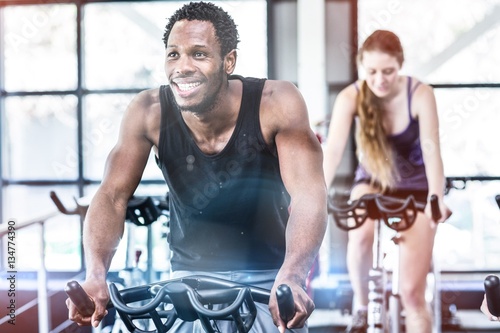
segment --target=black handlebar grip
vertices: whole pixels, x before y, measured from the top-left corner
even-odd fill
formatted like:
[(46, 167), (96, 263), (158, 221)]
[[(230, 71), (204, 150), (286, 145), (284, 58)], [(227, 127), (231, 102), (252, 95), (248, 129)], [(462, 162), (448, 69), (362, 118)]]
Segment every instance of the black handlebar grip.
[(490, 275), (485, 278), (484, 284), (486, 299), (489, 312), (496, 317), (500, 317), (500, 279), (494, 275)]
[(282, 284), (277, 287), (276, 293), (279, 310), (281, 319), (286, 323), (292, 319), (295, 314), (295, 308), (293, 295), (291, 290), (288, 285)]
[(83, 289), (78, 282), (73, 280), (68, 282), (65, 288), (65, 292), (74, 304), (75, 306), (82, 315), (88, 317), (93, 315), (95, 309), (95, 306), (92, 300)]
[(498, 195), (496, 195), (495, 198), (498, 208), (500, 209), (500, 194)]
[(432, 219), (437, 222), (442, 217), (441, 212), (439, 207), (439, 203), (438, 198), (434, 193), (430, 198), (430, 202), (431, 208)]

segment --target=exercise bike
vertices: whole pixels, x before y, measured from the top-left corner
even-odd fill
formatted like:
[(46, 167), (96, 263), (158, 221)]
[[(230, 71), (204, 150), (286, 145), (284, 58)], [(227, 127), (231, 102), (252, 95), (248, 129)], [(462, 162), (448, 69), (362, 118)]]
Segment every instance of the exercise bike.
[[(381, 194), (368, 194), (357, 200), (349, 201), (338, 201), (331, 198), (328, 204), (328, 209), (338, 227), (343, 230), (347, 231), (359, 228), (368, 218), (375, 222), (374, 231), (373, 256), (372, 266), (369, 272), (369, 300), (367, 312), (368, 333), (398, 333), (403, 331), (402, 306), (399, 294), (399, 249), (398, 245), (402, 240), (400, 232), (409, 229), (415, 222), (419, 211), (424, 211), (425, 203), (417, 202), (412, 195), (404, 200)], [(390, 279), (389, 274), (383, 263), (382, 239), (382, 228), (384, 224), (397, 233), (392, 239), (396, 246), (395, 263), (392, 273), (392, 281), (388, 302), (386, 298), (386, 287)], [(432, 305), (436, 318), (440, 315), (440, 305), (439, 294), (436, 289), (436, 272), (430, 271), (434, 278), (434, 284), (431, 292), (433, 296)], [(438, 221), (441, 217), (437, 196), (433, 195), (430, 201), (433, 220)], [(435, 328), (440, 328), (439, 320), (435, 318)]]
[[(500, 318), (500, 278), (495, 275), (488, 275), (484, 281), (484, 285), (487, 304), (488, 310), (494, 317)], [(500, 195), (496, 195), (495, 198), (498, 207), (500, 210)]]
[[(107, 278), (112, 282), (117, 289), (121, 289), (133, 287), (147, 283), (152, 281), (151, 274), (146, 274), (153, 271), (152, 262), (152, 252), (153, 248), (152, 237), (152, 224), (159, 220), (160, 216), (164, 217), (162, 227), (166, 230), (162, 235), (162, 239), (167, 237), (169, 217), (168, 196), (168, 192), (166, 198), (155, 198), (148, 196), (134, 196), (128, 201), (126, 211), (125, 226), (127, 231), (126, 248), (125, 267), (117, 272), (117, 276), (111, 276)], [(65, 206), (57, 194), (51, 190), (50, 197), (60, 212), (65, 215), (79, 215), (82, 219), (85, 218), (90, 203), (88, 198), (74, 199), (75, 207), (70, 209)], [(126, 327), (120, 316), (116, 313), (112, 312), (109, 317), (102, 321), (102, 327), (99, 328), (99, 332), (106, 333), (121, 333), (126, 332)], [(139, 269), (139, 261), (143, 253), (142, 249), (136, 248), (136, 241), (133, 235), (138, 228), (147, 230), (147, 270)], [(147, 329), (150, 325), (149, 321), (143, 320), (135, 323), (143, 329)]]
[[(257, 313), (256, 303), (268, 304), (271, 291), (262, 288), (213, 277), (201, 275), (194, 275), (120, 290), (112, 282), (109, 286), (111, 301), (107, 308), (115, 307), (128, 331), (136, 333), (168, 333), (177, 320), (192, 322), (199, 320), (205, 332), (210, 333), (220, 333), (218, 321), (233, 322), (237, 333), (249, 333), (254, 323)], [(94, 311), (94, 304), (77, 281), (69, 281), (65, 289), (68, 296), (83, 315), (90, 316)], [(294, 301), (290, 288), (286, 285), (280, 285), (276, 292), (280, 315), (285, 324), (295, 315)], [(144, 330), (135, 322), (149, 320), (155, 330)]]

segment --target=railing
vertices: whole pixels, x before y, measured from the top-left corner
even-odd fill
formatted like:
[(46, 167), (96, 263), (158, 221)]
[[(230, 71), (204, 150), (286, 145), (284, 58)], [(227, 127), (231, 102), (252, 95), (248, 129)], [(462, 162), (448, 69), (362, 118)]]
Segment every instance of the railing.
[[(60, 214), (57, 210), (37, 218), (15, 223), (15, 228), (16, 232), (21, 229), (32, 226), (39, 226), (41, 230), (40, 235), (40, 240), (41, 238), (39, 253), (40, 264), (37, 273), (37, 299), (27, 304), (16, 310), (16, 317), (23, 312), (38, 304), (38, 317), (39, 333), (48, 333), (51, 325), (50, 320), (49, 296), (47, 290), (47, 272), (45, 262), (45, 228), (44, 226), (46, 221)], [(8, 223), (4, 223), (0, 225), (0, 238), (1, 238), (10, 232)], [(8, 315), (0, 320), (0, 325), (10, 320), (10, 316)], [(11, 271), (7, 269), (7, 273), (17, 273), (17, 270)]]
[[(50, 297), (60, 291), (48, 292), (48, 284), (46, 264), (46, 250), (45, 223), (53, 218), (65, 214), (59, 209), (45, 214), (39, 217), (22, 221), (16, 221), (15, 228), (16, 233), (20, 230), (29, 227), (40, 227), (40, 246), (39, 251), (33, 251), (39, 254), (39, 266), (37, 272), (37, 297), (15, 310), (16, 316), (17, 317), (26, 311), (38, 305), (38, 333), (60, 333), (74, 323), (68, 319), (52, 330), (51, 316), (49, 302)], [(12, 227), (7, 222), (0, 224), (0, 240), (10, 232)], [(8, 274), (13, 274), (18, 273), (17, 269), (13, 270), (5, 269), (0, 262), (0, 272), (4, 271)], [(0, 325), (4, 324), (12, 318), (8, 315), (0, 319)], [(77, 202), (76, 210), (72, 213), (85, 213), (80, 210), (83, 207)], [(51, 192), (52, 199), (56, 202), (57, 197)]]
[[(46, 263), (45, 252), (46, 243), (45, 236), (45, 223), (52, 218), (61, 215), (76, 215), (82, 218), (86, 215), (87, 209), (90, 201), (88, 197), (78, 199), (74, 198), (76, 206), (72, 209), (68, 209), (61, 201), (58, 197), (55, 192), (51, 192), (50, 196), (58, 210), (35, 219), (21, 222), (16, 222), (15, 227), (16, 232), (27, 227), (38, 226), (41, 228), (40, 237), (40, 251), (38, 251), (40, 263), (37, 275), (37, 298), (29, 302), (16, 310), (16, 317), (22, 313), (38, 304), (38, 311), (39, 333), (59, 333), (66, 330), (73, 322), (67, 320), (51, 330), (49, 300), (51, 295), (48, 294)], [(141, 226), (146, 226), (148, 230), (147, 238), (148, 268), (149, 275), (147, 279), (150, 283), (152, 271), (152, 234), (151, 223), (157, 219), (159, 215), (158, 209), (165, 209), (165, 201), (160, 200), (160, 203), (154, 203), (151, 197), (141, 197), (129, 200), (127, 215), (127, 219), (132, 222), (129, 226), (133, 224)], [(0, 225), (0, 239), (11, 231), (12, 226), (7, 223)], [(0, 319), (0, 325), (9, 321), (10, 317), (8, 315)], [(93, 333), (97, 333), (101, 332), (101, 326), (91, 329)], [(130, 246), (130, 258), (135, 257), (135, 251)], [(18, 273), (13, 271), (6, 269), (7, 274)], [(127, 264), (129, 260), (129, 253), (127, 253)], [(0, 273), (5, 268), (0, 266)]]

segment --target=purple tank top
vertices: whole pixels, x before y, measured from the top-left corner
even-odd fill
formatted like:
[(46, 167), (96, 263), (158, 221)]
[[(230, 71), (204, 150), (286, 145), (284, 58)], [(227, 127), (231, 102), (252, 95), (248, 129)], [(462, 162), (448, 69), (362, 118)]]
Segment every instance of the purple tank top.
[[(411, 114), (411, 100), (413, 93), (420, 83), (419, 81), (412, 90), (412, 78), (408, 77), (407, 99), (408, 101), (408, 113), (410, 120), (409, 124), (405, 130), (397, 134), (386, 136), (395, 153), (395, 165), (399, 173), (400, 178), (396, 183), (394, 190), (428, 190), (428, 186), (420, 141), (419, 125), (418, 120), (414, 119)], [(359, 164), (355, 173), (354, 184), (370, 182), (371, 175)], [(356, 84), (356, 88), (359, 89)]]

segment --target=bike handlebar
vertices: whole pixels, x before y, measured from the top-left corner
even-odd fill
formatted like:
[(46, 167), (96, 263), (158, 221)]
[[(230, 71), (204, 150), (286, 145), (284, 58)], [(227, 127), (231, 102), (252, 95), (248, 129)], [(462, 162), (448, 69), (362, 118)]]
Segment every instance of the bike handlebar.
[[(329, 200), (328, 205), (328, 211), (332, 214), (337, 225), (342, 229), (348, 231), (359, 227), (365, 222), (367, 218), (383, 220), (386, 225), (390, 228), (397, 231), (402, 231), (411, 227), (415, 221), (419, 211), (424, 211), (426, 203), (417, 202), (412, 194), (405, 199), (401, 199), (387, 195), (377, 194), (366, 194), (359, 199), (340, 203), (333, 200)], [(432, 194), (430, 201), (432, 217), (435, 222), (441, 219), (441, 212), (439, 206), (438, 197)]]
[[(235, 322), (239, 332), (244, 333), (249, 332), (255, 320), (257, 310), (254, 302), (268, 304), (270, 295), (270, 290), (213, 277), (198, 275), (181, 278), (119, 290), (112, 282), (109, 287), (111, 300), (109, 307), (113, 307), (117, 310), (125, 325), (130, 332), (167, 332), (178, 318), (184, 321), (200, 320), (206, 332), (215, 333), (209, 321), (219, 319), (229, 319)], [(66, 287), (65, 291), (80, 313), (86, 316), (91, 315), (95, 310), (93, 302), (80, 285), (75, 281), (69, 281)], [(277, 289), (276, 294), (281, 318), (286, 323), (295, 315), (295, 308), (293, 296), (290, 288), (286, 285), (280, 285)], [(134, 319), (151, 319), (157, 329), (152, 331), (144, 331), (135, 325)], [(160, 310), (170, 303), (173, 308)], [(132, 306), (128, 305), (137, 302), (143, 302), (138, 306)]]
[(284, 284), (278, 286), (276, 293), (278, 304), (281, 319), (286, 323), (292, 319), (295, 314), (295, 309), (293, 295), (289, 286)]
[[(485, 293), (488, 310), (491, 314), (497, 317), (500, 317), (500, 277), (493, 275), (489, 275), (485, 278), (484, 283)], [(496, 195), (495, 200), (500, 210), (500, 195)]]
[(70, 210), (66, 208), (66, 207), (62, 202), (58, 196), (54, 191), (50, 191), (50, 197), (60, 212), (65, 215), (79, 215), (83, 217), (85, 216), (88, 209), (88, 204), (81, 204), (80, 201), (75, 198), (73, 198), (75, 202), (76, 206), (75, 208)]
[(431, 215), (433, 220), (436, 221), (440, 220), (442, 216), (441, 211), (439, 206), (438, 197), (435, 195), (431, 195), (430, 199), (431, 211)]
[(65, 288), (65, 291), (68, 296), (75, 305), (79, 312), (84, 316), (90, 316), (94, 313), (95, 307), (94, 303), (90, 297), (86, 293), (78, 282), (73, 280), (68, 282)]
[(487, 304), (488, 309), (491, 314), (497, 317), (500, 317), (500, 279), (494, 275), (490, 275), (485, 278), (484, 282), (485, 292)]

